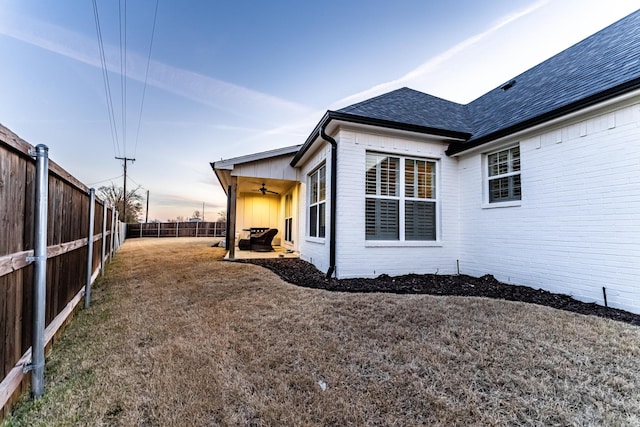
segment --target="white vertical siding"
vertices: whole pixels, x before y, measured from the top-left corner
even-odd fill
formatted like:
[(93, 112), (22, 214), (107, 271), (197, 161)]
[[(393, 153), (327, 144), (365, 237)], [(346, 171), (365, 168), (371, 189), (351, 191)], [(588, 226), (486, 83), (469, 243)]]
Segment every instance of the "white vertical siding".
[(493, 274), (500, 281), (543, 288), (553, 292), (568, 294), (580, 300), (603, 304), (602, 288), (606, 286), (608, 305), (640, 313), (640, 106), (636, 104), (609, 111), (513, 142), (520, 144), (521, 157), (522, 197), (520, 206), (500, 208), (483, 208), (483, 183), (482, 154), (462, 156), (459, 163), (461, 239), (460, 258), (462, 272), (473, 275)]
[(297, 180), (298, 178), (297, 171), (293, 168), (289, 164), (294, 155), (287, 155), (253, 161), (235, 165), (231, 175), (236, 176), (265, 178), (287, 180)]
[(278, 228), (279, 232), (274, 238), (279, 239), (284, 236), (283, 229), (279, 226), (281, 218), (280, 211), (280, 198), (275, 196), (256, 194), (244, 193), (237, 200), (236, 230), (239, 238), (247, 238), (248, 232), (242, 230), (254, 227), (259, 227)]

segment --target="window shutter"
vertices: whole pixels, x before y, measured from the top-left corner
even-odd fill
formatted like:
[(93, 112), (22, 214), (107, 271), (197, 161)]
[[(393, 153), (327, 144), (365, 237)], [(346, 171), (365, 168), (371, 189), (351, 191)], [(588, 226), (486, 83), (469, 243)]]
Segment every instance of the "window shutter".
[(310, 225), (309, 232), (310, 236), (314, 237), (318, 237), (317, 230), (317, 226), (318, 214), (317, 210), (318, 206), (314, 205), (310, 207), (310, 217), (309, 222), (310, 220), (309, 227)]
[(435, 202), (411, 201), (405, 201), (405, 240), (436, 240), (436, 221)]
[(320, 203), (318, 206), (319, 211), (318, 232), (318, 237), (324, 238), (325, 236), (326, 227), (325, 223), (326, 213), (326, 203)]
[(376, 199), (366, 199), (366, 239), (371, 240), (399, 240), (399, 205), (398, 200)]

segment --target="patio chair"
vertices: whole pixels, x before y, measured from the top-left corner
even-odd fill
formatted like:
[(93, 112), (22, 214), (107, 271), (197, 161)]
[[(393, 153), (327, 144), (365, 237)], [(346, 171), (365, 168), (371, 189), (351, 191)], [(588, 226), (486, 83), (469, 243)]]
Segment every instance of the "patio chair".
[(249, 239), (239, 239), (238, 246), (240, 250), (251, 250), (255, 251), (264, 252), (274, 251), (271, 243), (273, 239), (278, 232), (278, 229), (269, 229), (257, 234), (251, 235)]

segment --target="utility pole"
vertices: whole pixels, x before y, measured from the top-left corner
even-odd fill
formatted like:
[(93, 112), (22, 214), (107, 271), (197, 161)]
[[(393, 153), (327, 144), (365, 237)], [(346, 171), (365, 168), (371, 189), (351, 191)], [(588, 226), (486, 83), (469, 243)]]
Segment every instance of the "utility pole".
[(148, 219), (149, 203), (149, 190), (147, 190), (146, 205), (146, 212), (145, 223), (148, 223)]
[(123, 209), (122, 216), (124, 220), (125, 224), (127, 221), (126, 217), (127, 197), (127, 161), (135, 162), (135, 158), (129, 158), (125, 157), (115, 157), (115, 159), (122, 160), (123, 160), (124, 168), (124, 172), (123, 205)]

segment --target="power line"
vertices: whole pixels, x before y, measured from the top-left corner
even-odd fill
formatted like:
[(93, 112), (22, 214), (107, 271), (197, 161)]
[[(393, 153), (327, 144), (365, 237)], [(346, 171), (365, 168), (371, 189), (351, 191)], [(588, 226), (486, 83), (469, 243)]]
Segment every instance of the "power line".
[(159, 0), (156, 0), (156, 4), (155, 9), (152, 29), (150, 42), (147, 63), (144, 82), (141, 102), (136, 135), (133, 154), (135, 158), (138, 143), (141, 124), (142, 116), (147, 84), (150, 64), (150, 61), (153, 43), (158, 12)]
[(128, 179), (135, 183), (138, 187), (138, 188), (147, 189), (144, 186), (139, 183), (129, 175), (128, 174)]
[(112, 142), (115, 155), (120, 155), (117, 127), (115, 120), (115, 114), (113, 104), (106, 60), (104, 50), (104, 46), (100, 24), (98, 9), (96, 0), (93, 0), (94, 15), (101, 63), (103, 77), (103, 81), (105, 88), (105, 93), (108, 111), (110, 125), (110, 129), (112, 136)]
[(127, 152), (126, 147), (126, 136), (127, 132), (126, 121), (126, 105), (127, 93), (126, 76), (127, 72), (126, 59), (127, 55), (126, 38), (126, 0), (124, 2), (124, 14), (122, 10), (122, 0), (119, 0), (119, 15), (120, 37), (120, 44), (121, 92), (122, 117), (123, 141), (123, 151), (125, 157)]
[(103, 183), (108, 181), (112, 181), (119, 178), (123, 176), (122, 173), (121, 175), (114, 177), (99, 181), (88, 184), (88, 186), (93, 186), (97, 184)]
[[(114, 154), (117, 159), (124, 160), (125, 166), (125, 186), (126, 184), (126, 162), (134, 158), (127, 158), (127, 73), (127, 0), (119, 0), (118, 4), (120, 63), (121, 107), (121, 134), (119, 135), (115, 110), (113, 106), (113, 97), (109, 79), (109, 73), (100, 23), (97, 0), (93, 0), (94, 16), (104, 83)], [(147, 85), (152, 51), (159, 6), (159, 0), (156, 1), (150, 41), (143, 89), (137, 126), (134, 150), (134, 157), (137, 150)], [(119, 136), (122, 137), (122, 153), (120, 149)]]

